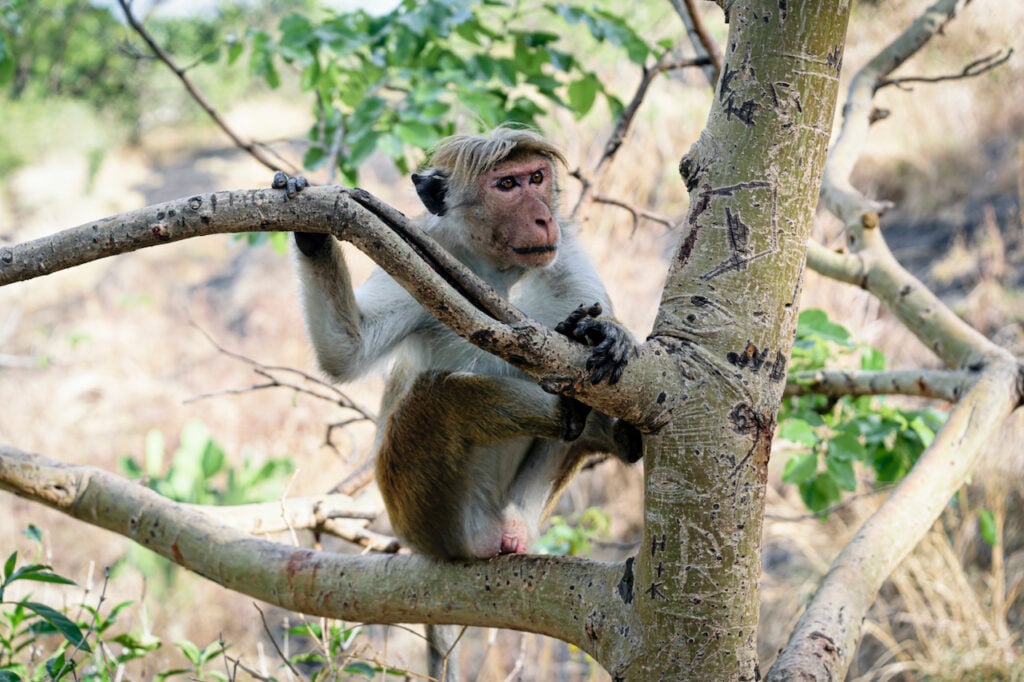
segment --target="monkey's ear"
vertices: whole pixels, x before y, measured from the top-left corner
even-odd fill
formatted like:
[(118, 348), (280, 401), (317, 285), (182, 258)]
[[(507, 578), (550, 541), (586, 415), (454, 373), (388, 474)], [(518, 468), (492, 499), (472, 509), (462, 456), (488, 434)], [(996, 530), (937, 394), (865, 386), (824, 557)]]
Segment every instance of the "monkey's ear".
[(448, 210), (445, 202), (447, 191), (447, 175), (437, 169), (429, 169), (421, 173), (413, 173), (411, 177), (418, 195), (424, 205), (430, 213), (440, 216), (444, 216)]

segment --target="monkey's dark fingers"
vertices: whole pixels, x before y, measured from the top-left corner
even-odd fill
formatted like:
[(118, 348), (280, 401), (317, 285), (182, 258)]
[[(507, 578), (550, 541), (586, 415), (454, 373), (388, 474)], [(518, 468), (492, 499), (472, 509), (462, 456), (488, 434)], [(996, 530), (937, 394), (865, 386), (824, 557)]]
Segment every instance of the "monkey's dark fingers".
[(556, 331), (575, 340), (579, 340), (575, 335), (575, 331), (580, 320), (588, 316), (588, 310), (586, 306), (581, 304), (567, 316), (567, 318), (555, 326)]
[(580, 322), (598, 316), (604, 311), (600, 303), (595, 303), (589, 306), (581, 304), (562, 321), (555, 326), (556, 331), (572, 339), (590, 345), (594, 345), (586, 337), (584, 333), (586, 327), (580, 328)]
[(276, 171), (273, 177), (271, 185), (272, 189), (285, 189), (287, 194), (288, 198), (293, 198), (298, 193), (310, 185), (304, 176), (289, 176), (280, 171)]

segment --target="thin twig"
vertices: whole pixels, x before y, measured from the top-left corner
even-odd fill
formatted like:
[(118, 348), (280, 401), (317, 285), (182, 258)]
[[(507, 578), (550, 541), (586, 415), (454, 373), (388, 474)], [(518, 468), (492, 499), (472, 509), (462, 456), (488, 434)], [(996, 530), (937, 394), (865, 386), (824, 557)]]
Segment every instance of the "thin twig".
[(671, 229), (674, 225), (673, 221), (668, 217), (661, 214), (649, 211), (623, 201), (601, 195), (594, 194), (592, 200), (596, 203), (611, 205), (624, 209), (632, 214), (633, 222), (633, 226), (632, 230), (634, 234), (638, 227), (640, 219), (644, 219), (661, 224)]
[(285, 170), (292, 174), (298, 173), (298, 167), (284, 159), (273, 151), (276, 160), (265, 154), (259, 145), (246, 141), (233, 130), (188, 77), (185, 70), (177, 65), (168, 53), (150, 35), (131, 11), (129, 0), (118, 0), (127, 22), (146, 44), (157, 58), (167, 66), (182, 83), (192, 98), (236, 145), (270, 170)]
[(716, 87), (722, 68), (722, 61), (721, 51), (716, 43), (707, 30), (693, 0), (671, 0), (672, 5), (681, 19), (687, 31), (687, 35), (698, 57), (707, 58), (707, 64), (703, 70), (712, 88)]
[(796, 522), (823, 518), (850, 505), (856, 501), (863, 498), (873, 496), (890, 491), (895, 486), (894, 482), (878, 487), (872, 490), (850, 496), (821, 510), (805, 514), (791, 516), (775, 514), (766, 512), (764, 518), (782, 522)]
[(650, 86), (658, 75), (672, 70), (703, 65), (709, 63), (706, 57), (699, 57), (691, 59), (676, 59), (667, 53), (660, 57), (656, 63), (650, 67), (643, 66), (641, 79), (629, 104), (625, 107), (607, 141), (602, 155), (589, 175), (584, 174), (579, 168), (570, 174), (579, 180), (582, 186), (577, 202), (569, 216), (577, 220), (584, 207), (594, 200), (592, 189), (599, 184), (626, 137)]
[(918, 76), (880, 79), (876, 87), (876, 91), (891, 84), (901, 88), (910, 83), (938, 83), (948, 81), (965, 79), (979, 76), (1007, 62), (1013, 52), (1013, 48), (1006, 48), (1005, 54), (999, 58), (1000, 51), (973, 61), (966, 65), (960, 73), (929, 77)]
[[(221, 395), (240, 394), (270, 388), (283, 387), (334, 404), (343, 409), (347, 409), (357, 413), (359, 417), (346, 420), (341, 423), (346, 424), (362, 421), (376, 422), (376, 414), (359, 406), (336, 386), (303, 371), (288, 366), (267, 365), (241, 354), (224, 348), (203, 328), (190, 316), (189, 321), (207, 340), (217, 351), (252, 367), (254, 373), (267, 379), (267, 383), (254, 384), (248, 387), (222, 390), (202, 394), (188, 398), (183, 402), (188, 403)], [(327, 391), (333, 395), (326, 395), (308, 387), (276, 378), (271, 372), (277, 372), (295, 375), (304, 381)]]
[(264, 631), (267, 637), (271, 642), (280, 659), (286, 666), (297, 678), (302, 679), (303, 677), (299, 672), (292, 664), (284, 654), (280, 648), (268, 624), (264, 613), (254, 601), (253, 606), (259, 614)]

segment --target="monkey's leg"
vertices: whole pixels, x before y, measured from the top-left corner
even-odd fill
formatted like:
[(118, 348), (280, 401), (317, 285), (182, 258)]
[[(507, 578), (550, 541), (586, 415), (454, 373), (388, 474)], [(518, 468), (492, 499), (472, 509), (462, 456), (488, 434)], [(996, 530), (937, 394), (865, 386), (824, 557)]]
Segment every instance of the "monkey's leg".
[(393, 527), (405, 541), (420, 552), (443, 558), (486, 557), (505, 552), (523, 552), (539, 513), (539, 508), (520, 513), (508, 513), (509, 492), (517, 476), (524, 458), (538, 438), (557, 442), (565, 434), (566, 414), (561, 397), (548, 394), (530, 380), (463, 373), (419, 374), (393, 406), (385, 423), (378, 453), (377, 478)]

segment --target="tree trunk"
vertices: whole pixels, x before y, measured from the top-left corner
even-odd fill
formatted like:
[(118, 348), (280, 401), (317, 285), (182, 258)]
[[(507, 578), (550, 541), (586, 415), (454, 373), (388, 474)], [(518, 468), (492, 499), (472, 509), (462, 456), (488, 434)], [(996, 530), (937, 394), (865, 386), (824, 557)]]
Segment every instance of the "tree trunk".
[(679, 165), (692, 199), (686, 231), (679, 242), (649, 346), (663, 349), (667, 399), (677, 404), (666, 428), (647, 439), (645, 533), (636, 566), (635, 596), (646, 645), (625, 673), (629, 679), (758, 679), (756, 646), (762, 521), (768, 458), (795, 328), (806, 246), (815, 209), (836, 100), (850, 4), (841, 1), (790, 6), (777, 2), (737, 2), (728, 6), (729, 33), (725, 63), (706, 130)]

